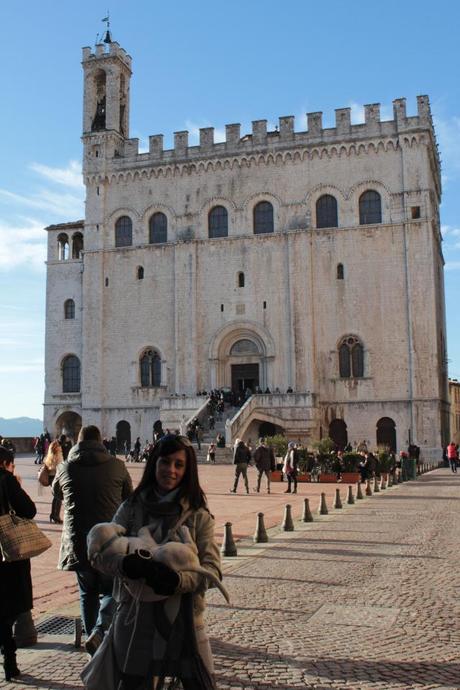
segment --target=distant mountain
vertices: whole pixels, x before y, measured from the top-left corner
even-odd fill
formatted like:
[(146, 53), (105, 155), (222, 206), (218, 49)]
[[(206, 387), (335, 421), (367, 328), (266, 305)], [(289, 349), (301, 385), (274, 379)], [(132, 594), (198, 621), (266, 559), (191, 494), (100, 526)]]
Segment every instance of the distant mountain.
[(13, 437), (32, 437), (41, 434), (43, 430), (43, 422), (38, 419), (26, 417), (22, 417), (7, 419), (0, 417), (0, 435), (6, 438)]

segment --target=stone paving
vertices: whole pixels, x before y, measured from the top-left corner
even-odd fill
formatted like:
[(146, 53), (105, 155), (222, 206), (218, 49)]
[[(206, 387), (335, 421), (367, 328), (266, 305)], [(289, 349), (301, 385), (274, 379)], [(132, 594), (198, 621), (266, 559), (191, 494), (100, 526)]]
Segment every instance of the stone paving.
[[(269, 532), (271, 541), (265, 545), (250, 545), (249, 540), (239, 542), (239, 557), (225, 560), (225, 582), (233, 600), (229, 607), (215, 590), (208, 593), (208, 622), (215, 658), (219, 690), (287, 690), (293, 688), (371, 690), (422, 688), (426, 690), (458, 690), (460, 686), (459, 644), (460, 640), (458, 590), (460, 583), (460, 510), (460, 479), (443, 468), (424, 475), (415, 482), (402, 484), (322, 517), (307, 525), (298, 521), (300, 511), (294, 511), (295, 532), (285, 533), (274, 527)], [(87, 655), (71, 646), (69, 636), (43, 636), (35, 647), (18, 652), (23, 675), (20, 683), (0, 684), (8, 690), (22, 686), (36, 690), (81, 689), (78, 675)], [(221, 501), (232, 504), (236, 497), (228, 495)], [(282, 495), (274, 500), (286, 501)]]

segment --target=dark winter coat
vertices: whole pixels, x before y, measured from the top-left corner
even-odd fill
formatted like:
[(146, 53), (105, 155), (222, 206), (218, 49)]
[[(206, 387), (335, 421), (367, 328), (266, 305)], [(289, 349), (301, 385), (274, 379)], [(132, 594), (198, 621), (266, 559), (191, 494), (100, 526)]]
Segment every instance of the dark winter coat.
[[(6, 562), (0, 561), (0, 619), (14, 621), (19, 614), (31, 610), (33, 606), (33, 600), (31, 574), (30, 559), (13, 562)], [(35, 504), (21, 487), (19, 483), (12, 473), (0, 468), (0, 514), (5, 514), (9, 511), (8, 501), (18, 516), (30, 519), (34, 518), (36, 511)]]
[(242, 440), (234, 450), (233, 464), (249, 463), (251, 459), (251, 454), (248, 448)]
[(253, 457), (256, 467), (260, 472), (267, 471), (275, 469), (275, 458), (274, 454), (273, 449), (264, 445), (259, 445), (254, 452)]
[(67, 460), (58, 466), (57, 474), (52, 486), (53, 495), (64, 501), (64, 519), (58, 568), (64, 570), (76, 570), (88, 567), (86, 540), (89, 531), (97, 523), (111, 521), (120, 504), (133, 492), (131, 479), (123, 462), (109, 454), (104, 446), (94, 441), (83, 441), (72, 447)]

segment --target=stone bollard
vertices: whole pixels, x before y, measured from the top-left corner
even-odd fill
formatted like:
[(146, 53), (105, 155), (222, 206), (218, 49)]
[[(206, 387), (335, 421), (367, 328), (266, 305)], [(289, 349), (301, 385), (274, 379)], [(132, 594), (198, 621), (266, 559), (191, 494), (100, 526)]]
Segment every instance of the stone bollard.
[(367, 480), (366, 483), (365, 495), (368, 496), (372, 496), (373, 494), (370, 480)]
[(397, 483), (399, 484), (403, 482), (402, 474), (402, 470), (400, 468), (397, 475)]
[(348, 487), (347, 502), (348, 505), (352, 505), (356, 502), (355, 501), (353, 494), (353, 488), (350, 484)]
[(377, 478), (375, 475), (374, 480), (374, 484), (373, 489), (374, 493), (378, 493), (380, 491), (379, 487), (379, 483)]
[(303, 522), (313, 522), (314, 520), (313, 516), (310, 509), (309, 501), (308, 497), (304, 499), (304, 504), (302, 518), (301, 518)]
[(385, 490), (387, 487), (386, 479), (384, 475), (382, 473), (381, 477), (380, 486), (380, 491)]
[(359, 480), (356, 484), (356, 500), (360, 500), (363, 499), (363, 495), (362, 490), (361, 483)]
[(337, 488), (335, 494), (335, 498), (333, 504), (333, 508), (336, 509), (342, 509), (342, 503), (340, 493), (340, 489)]
[(282, 525), (282, 530), (285, 531), (294, 531), (294, 525), (292, 517), (291, 509), (291, 505), (286, 503), (285, 508), (284, 515)]
[(390, 472), (388, 475), (387, 487), (389, 488), (393, 486), (393, 476)]
[(236, 545), (233, 538), (232, 531), (232, 522), (226, 522), (224, 526), (224, 537), (223, 542), (221, 548), (221, 555), (228, 557), (233, 557), (237, 556), (237, 550)]
[(326, 515), (328, 514), (328, 510), (326, 502), (326, 495), (323, 491), (321, 494), (320, 503), (318, 509), (318, 513), (321, 515)]
[(265, 528), (264, 521), (264, 515), (261, 511), (257, 515), (256, 529), (252, 540), (256, 543), (266, 543), (269, 541), (267, 533)]

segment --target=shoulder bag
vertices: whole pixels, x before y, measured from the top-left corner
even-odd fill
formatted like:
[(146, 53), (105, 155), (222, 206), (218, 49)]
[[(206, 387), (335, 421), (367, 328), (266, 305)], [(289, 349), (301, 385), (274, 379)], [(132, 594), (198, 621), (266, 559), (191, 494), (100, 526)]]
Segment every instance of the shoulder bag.
[(17, 516), (6, 495), (5, 487), (3, 486), (3, 493), (6, 499), (5, 503), (8, 508), (8, 512), (4, 515), (0, 515), (0, 554), (3, 561), (11, 562), (25, 560), (39, 555), (52, 546), (51, 542), (45, 534), (41, 531), (33, 520), (28, 519)]

